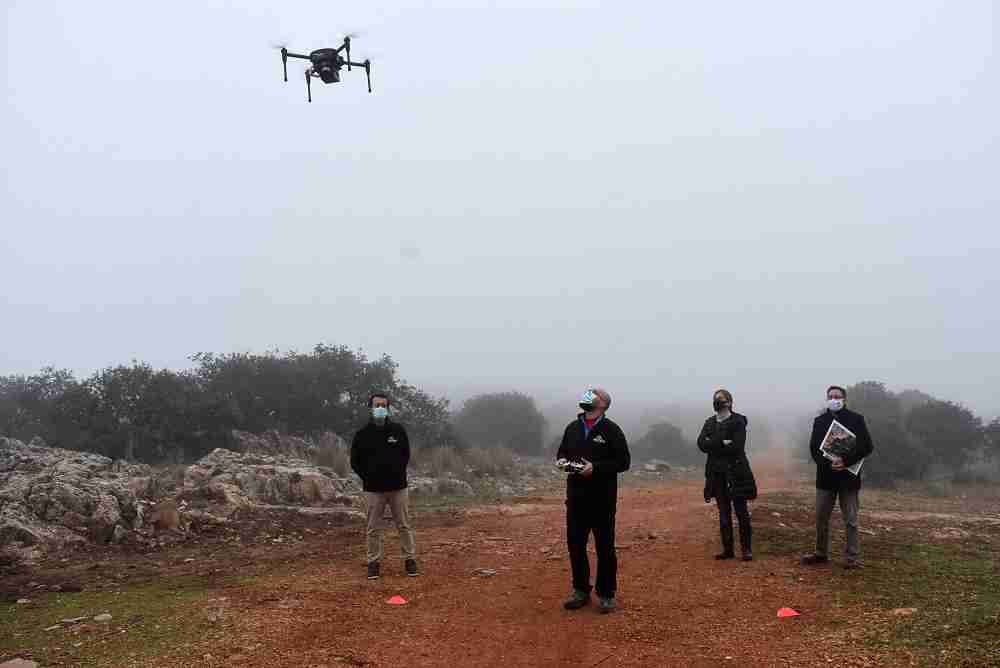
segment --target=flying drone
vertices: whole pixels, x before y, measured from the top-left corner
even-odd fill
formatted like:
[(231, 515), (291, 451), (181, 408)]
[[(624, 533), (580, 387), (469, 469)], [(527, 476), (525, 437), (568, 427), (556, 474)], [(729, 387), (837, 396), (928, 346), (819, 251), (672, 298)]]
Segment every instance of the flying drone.
[[(354, 62), (350, 60), (351, 36), (346, 36), (341, 46), (337, 48), (323, 48), (312, 51), (308, 55), (290, 52), (283, 45), (280, 50), (283, 63), (284, 81), (288, 82), (287, 67), (287, 58), (297, 58), (311, 61), (311, 66), (305, 70), (305, 78), (307, 86), (307, 98), (311, 103), (311, 79), (315, 77), (320, 78), (324, 84), (336, 83), (340, 81), (340, 70), (345, 64), (350, 72), (352, 67), (364, 68), (368, 85), (368, 92), (371, 93), (371, 61), (367, 59), (362, 62)], [(343, 50), (345, 56), (340, 55)]]

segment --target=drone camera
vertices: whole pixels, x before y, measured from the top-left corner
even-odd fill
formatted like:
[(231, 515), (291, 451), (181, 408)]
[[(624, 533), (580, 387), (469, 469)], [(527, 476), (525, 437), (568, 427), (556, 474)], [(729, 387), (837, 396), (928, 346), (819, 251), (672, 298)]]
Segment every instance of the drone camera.
[(344, 61), (339, 57), (337, 50), (333, 49), (319, 49), (310, 53), (310, 59), (313, 65), (313, 69), (318, 75), (321, 80), (326, 84), (340, 82), (340, 77), (339, 71)]
[(321, 79), (325, 83), (336, 83), (340, 81), (339, 73), (333, 68), (328, 65), (324, 65), (319, 68), (318, 73)]

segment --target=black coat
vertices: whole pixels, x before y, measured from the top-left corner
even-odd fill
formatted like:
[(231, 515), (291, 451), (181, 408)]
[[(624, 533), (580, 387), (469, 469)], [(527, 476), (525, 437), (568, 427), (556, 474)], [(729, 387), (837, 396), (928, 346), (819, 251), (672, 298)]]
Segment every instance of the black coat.
[(364, 492), (384, 492), (401, 490), (407, 487), (407, 468), (410, 457), (410, 447), (407, 435), (403, 426), (387, 419), (381, 427), (373, 419), (356, 433), (352, 441), (351, 450), (351, 468), (362, 478)]
[(589, 433), (585, 433), (582, 413), (578, 418), (567, 426), (558, 450), (557, 457), (575, 461), (587, 460), (593, 464), (593, 473), (588, 479), (576, 473), (567, 475), (567, 497), (571, 499), (586, 499), (596, 501), (610, 502), (613, 506), (617, 499), (617, 482), (618, 474), (628, 470), (630, 466), (630, 456), (625, 435), (619, 426), (605, 416), (600, 419)]
[(834, 471), (831, 466), (831, 461), (824, 457), (820, 449), (820, 445), (834, 419), (853, 432), (857, 438), (857, 447), (852, 456), (844, 459), (845, 466), (851, 466), (873, 452), (874, 446), (866, 424), (865, 418), (860, 414), (845, 408), (835, 414), (828, 410), (815, 418), (810, 439), (810, 452), (817, 466), (816, 487), (825, 490), (860, 490), (862, 469), (857, 476), (846, 470)]
[[(708, 455), (705, 470), (706, 481), (705, 490), (705, 499), (709, 500), (718, 494), (713, 484), (714, 480), (723, 477), (732, 497), (752, 500), (757, 497), (757, 486), (745, 450), (747, 435), (748, 421), (746, 417), (737, 413), (732, 413), (730, 417), (723, 422), (719, 422), (714, 415), (706, 420), (697, 440), (697, 444), (700, 450)], [(728, 445), (723, 441), (732, 441)]]

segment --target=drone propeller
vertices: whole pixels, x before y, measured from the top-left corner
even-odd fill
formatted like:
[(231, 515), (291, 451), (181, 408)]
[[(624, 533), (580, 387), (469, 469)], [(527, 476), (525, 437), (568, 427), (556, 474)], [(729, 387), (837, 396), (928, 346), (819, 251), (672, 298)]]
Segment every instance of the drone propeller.
[(288, 57), (287, 42), (282, 40), (283, 41), (273, 41), (269, 42), (269, 46), (274, 49), (279, 51), (281, 54), (283, 65), (284, 82), (288, 82), (287, 73), (287, 61)]

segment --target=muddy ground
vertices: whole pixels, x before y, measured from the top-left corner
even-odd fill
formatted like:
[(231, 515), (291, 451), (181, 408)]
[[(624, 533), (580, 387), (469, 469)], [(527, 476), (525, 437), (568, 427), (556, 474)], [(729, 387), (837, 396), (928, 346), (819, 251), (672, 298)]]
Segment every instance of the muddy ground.
[[(901, 567), (920, 567), (897, 553), (899, 547), (926, 541), (931, 559), (975, 546), (987, 565), (1000, 533), (995, 496), (915, 500), (899, 493), (865, 492), (862, 518), (868, 565), (863, 571), (844, 571), (835, 565), (807, 570), (796, 557), (810, 548), (812, 491), (806, 482), (774, 478), (761, 485), (767, 491), (753, 507), (758, 540), (753, 563), (715, 561), (719, 535), (715, 508), (702, 502), (700, 480), (672, 480), (652, 486), (622, 488), (617, 522), (620, 610), (601, 616), (592, 608), (567, 613), (559, 605), (571, 589), (564, 543), (564, 503), (558, 494), (510, 499), (501, 504), (415, 509), (422, 575), (407, 579), (398, 558), (386, 560), (380, 581), (365, 579), (361, 526), (337, 526), (327, 518), (286, 511), (263, 512), (232, 527), (160, 549), (101, 549), (53, 558), (32, 571), (5, 577), (0, 585), (4, 599), (4, 629), (18, 635), (0, 646), (0, 658), (31, 657), (47, 666), (429, 666), (899, 666), (945, 657), (944, 665), (994, 665), (992, 645), (968, 647), (981, 633), (926, 647), (920, 626), (907, 627), (933, 604), (889, 578)], [(113, 622), (61, 624), (57, 618), (69, 602), (87, 615), (111, 611)], [(974, 581), (957, 574), (960, 591), (982, 603), (983, 573)], [(775, 614), (780, 607), (794, 607), (802, 616), (780, 620)], [(985, 624), (987, 644), (994, 607), (972, 621)], [(387, 553), (399, 549), (393, 530), (386, 529)], [(398, 594), (409, 602), (401, 607), (385, 603)], [(880, 596), (879, 590), (897, 586), (895, 598)], [(912, 598), (916, 611), (898, 612)], [(835, 549), (842, 535), (836, 520)]]

